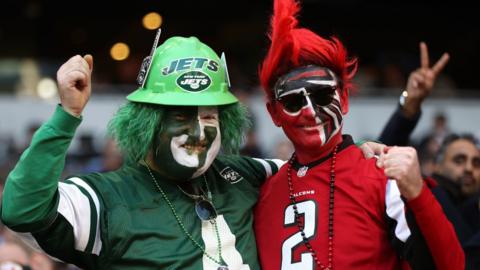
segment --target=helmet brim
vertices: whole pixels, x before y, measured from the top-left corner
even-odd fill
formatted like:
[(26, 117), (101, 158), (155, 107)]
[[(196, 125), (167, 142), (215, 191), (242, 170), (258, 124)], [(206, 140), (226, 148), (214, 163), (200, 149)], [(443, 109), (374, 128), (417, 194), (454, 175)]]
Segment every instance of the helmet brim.
[(185, 92), (180, 91), (157, 93), (142, 88), (140, 88), (127, 96), (127, 100), (134, 102), (155, 104), (162, 105), (194, 106), (206, 106), (225, 105), (237, 103), (238, 99), (234, 95), (229, 92), (217, 92), (209, 93), (206, 95), (201, 92)]

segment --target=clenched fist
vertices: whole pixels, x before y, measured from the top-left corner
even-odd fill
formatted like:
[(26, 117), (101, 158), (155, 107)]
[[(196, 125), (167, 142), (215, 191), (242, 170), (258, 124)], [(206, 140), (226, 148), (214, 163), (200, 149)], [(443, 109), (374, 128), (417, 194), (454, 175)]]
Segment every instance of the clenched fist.
[(62, 65), (57, 72), (57, 80), (60, 98), (63, 109), (74, 116), (78, 117), (81, 115), (84, 108), (89, 99), (91, 92), (91, 75), (93, 67), (93, 58), (90, 54), (83, 57), (76, 55)]
[(414, 199), (420, 194), (423, 187), (423, 180), (421, 175), (419, 162), (417, 156), (416, 150), (412, 147), (395, 147), (387, 148), (386, 153), (381, 155), (377, 163), (378, 166), (384, 168), (385, 175), (390, 178), (396, 180), (400, 193), (408, 200)]

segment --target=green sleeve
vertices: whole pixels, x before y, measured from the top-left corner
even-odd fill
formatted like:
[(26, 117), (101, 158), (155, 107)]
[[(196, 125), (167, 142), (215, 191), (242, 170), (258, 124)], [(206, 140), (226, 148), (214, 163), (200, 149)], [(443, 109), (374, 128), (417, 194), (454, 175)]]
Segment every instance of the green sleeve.
[(55, 219), (57, 214), (58, 194), (57, 188), (64, 166), (66, 154), (68, 148), (74, 135), (76, 129), (81, 122), (81, 118), (77, 118), (64, 111), (59, 105), (52, 117), (40, 127), (38, 131), (34, 134), (30, 147), (23, 153), (15, 167), (10, 173), (5, 184), (2, 201), (1, 212), (1, 218), (4, 224), (13, 230), (21, 232), (35, 232), (47, 228)]

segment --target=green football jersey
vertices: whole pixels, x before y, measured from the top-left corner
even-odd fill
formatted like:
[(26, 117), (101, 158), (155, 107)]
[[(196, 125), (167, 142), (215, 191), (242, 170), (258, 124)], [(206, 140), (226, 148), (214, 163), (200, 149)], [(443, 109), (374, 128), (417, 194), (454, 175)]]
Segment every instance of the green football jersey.
[(282, 162), (237, 156), (218, 156), (204, 176), (191, 180), (194, 185), (198, 185), (211, 193), (211, 199), (218, 215), (214, 222), (200, 220), (195, 211), (195, 200), (183, 193), (175, 183), (170, 182), (154, 172), (154, 176), (167, 199), (163, 197), (146, 167), (140, 164), (125, 165), (117, 171), (76, 176), (61, 182), (57, 182), (63, 169), (66, 151), (80, 120), (67, 114), (59, 107), (52, 118), (40, 128), (33, 138), (32, 143), (8, 178), (5, 186), (1, 216), (4, 223), (12, 229), (19, 232), (32, 243), (51, 255), (65, 261), (88, 269), (218, 269), (220, 261), (231, 269), (259, 269), (253, 227), (253, 208), (258, 198), (260, 186), (266, 178), (277, 171)]

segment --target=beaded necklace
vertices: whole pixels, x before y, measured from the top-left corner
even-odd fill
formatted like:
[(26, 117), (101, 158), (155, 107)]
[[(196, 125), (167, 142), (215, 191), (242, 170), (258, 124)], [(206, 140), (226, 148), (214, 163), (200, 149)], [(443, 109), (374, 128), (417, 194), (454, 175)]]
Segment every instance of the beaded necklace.
[[(222, 257), (221, 242), (216, 221), (216, 218), (209, 221), (213, 224), (217, 239), (217, 249), (219, 256), (218, 260), (211, 255), (206, 252), (205, 248), (196, 241), (190, 233), (186, 230), (185, 226), (181, 220), (180, 216), (177, 213), (172, 203), (168, 198), (166, 194), (163, 190), (158, 183), (149, 166), (146, 161), (145, 164), (152, 179), (155, 185), (171, 210), (177, 222), (182, 230), (192, 243), (197, 247), (205, 254), (207, 258), (219, 265), (218, 270), (228, 270), (228, 266), (224, 261)], [(206, 187), (209, 194), (211, 193), (208, 189), (208, 183)], [(205, 175), (203, 175), (205, 182), (207, 183)]]
[(309, 251), (312, 255), (313, 259), (320, 269), (327, 270), (333, 270), (333, 242), (334, 230), (333, 226), (334, 204), (335, 178), (335, 170), (336, 156), (338, 148), (337, 145), (334, 149), (331, 161), (330, 177), (329, 206), (329, 211), (328, 234), (328, 262), (327, 266), (321, 263), (316, 252), (311, 245), (310, 241), (306, 237), (303, 224), (301, 224), (300, 219), (300, 214), (298, 213), (297, 204), (294, 194), (294, 188), (293, 183), (291, 177), (291, 169), (296, 158), (295, 152), (292, 156), (289, 161), (287, 171), (287, 177), (289, 189), (289, 197), (293, 207), (296, 222), (302, 237), (304, 245)]

